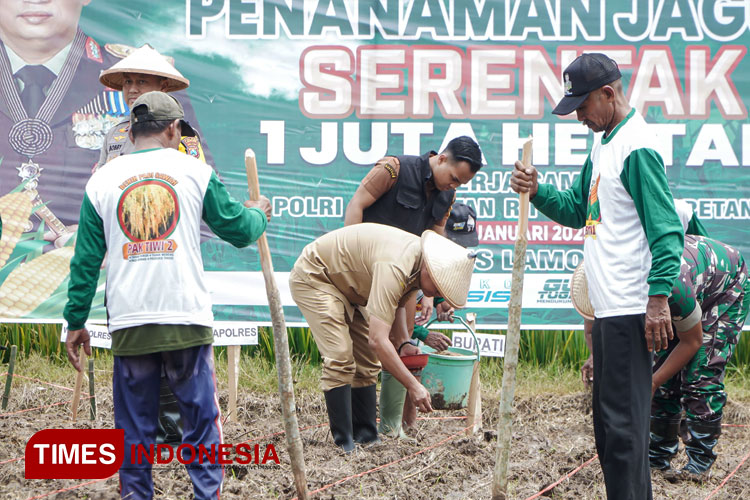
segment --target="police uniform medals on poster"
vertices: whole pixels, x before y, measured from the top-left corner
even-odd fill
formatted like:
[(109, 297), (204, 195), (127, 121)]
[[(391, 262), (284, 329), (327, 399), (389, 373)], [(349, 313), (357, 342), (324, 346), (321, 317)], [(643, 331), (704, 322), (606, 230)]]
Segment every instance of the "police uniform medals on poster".
[[(76, 145), (81, 148), (95, 150), (99, 150), (103, 145), (107, 132), (114, 126), (121, 122), (122, 117), (129, 114), (129, 110), (120, 91), (107, 89), (82, 108), (72, 115), (72, 129)], [(125, 57), (133, 48), (125, 45), (117, 44), (105, 44), (105, 51), (119, 58)], [(89, 38), (86, 47), (87, 57), (101, 62), (102, 58), (99, 46), (94, 40)]]
[(0, 88), (14, 123), (9, 132), (9, 143), (15, 152), (29, 159), (17, 167), (19, 177), (26, 193), (31, 197), (34, 205), (39, 208), (36, 212), (58, 236), (68, 231), (63, 224), (45, 207), (36, 190), (44, 168), (34, 161), (34, 157), (47, 151), (53, 143), (53, 132), (49, 123), (57, 110), (71, 83), (88, 37), (79, 29), (76, 34), (62, 70), (52, 83), (35, 117), (29, 117), (20, 97), (18, 89), (13, 79), (10, 62), (6, 50), (0, 50)]

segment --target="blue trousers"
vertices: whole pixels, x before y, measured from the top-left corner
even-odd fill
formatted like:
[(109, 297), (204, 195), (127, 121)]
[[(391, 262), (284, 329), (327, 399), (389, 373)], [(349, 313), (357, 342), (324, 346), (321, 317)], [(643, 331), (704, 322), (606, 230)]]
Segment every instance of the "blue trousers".
[[(148, 461), (131, 459), (132, 445), (141, 445), (147, 450), (155, 443), (159, 407), (160, 381), (163, 366), (169, 386), (177, 399), (184, 427), (183, 443), (192, 445), (196, 451), (201, 443), (208, 449), (222, 443), (223, 437), (216, 387), (212, 345), (208, 344), (185, 349), (134, 356), (114, 356), (113, 390), (115, 427), (125, 430), (125, 457), (119, 473), (121, 496), (130, 500), (150, 500), (153, 496), (152, 466)], [(224, 473), (223, 466), (204, 463), (198, 465), (197, 461), (186, 466), (194, 487), (195, 499), (219, 499)], [(174, 458), (172, 465), (180, 463)]]

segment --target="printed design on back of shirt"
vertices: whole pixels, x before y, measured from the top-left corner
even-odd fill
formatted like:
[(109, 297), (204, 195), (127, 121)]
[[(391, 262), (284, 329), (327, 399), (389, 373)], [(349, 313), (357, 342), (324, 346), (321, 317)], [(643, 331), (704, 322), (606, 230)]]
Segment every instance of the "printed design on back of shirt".
[(130, 261), (162, 259), (171, 259), (177, 247), (177, 241), (168, 238), (175, 230), (179, 221), (180, 213), (179, 201), (174, 186), (178, 182), (168, 175), (151, 173), (129, 178), (119, 186), (123, 191), (118, 202), (117, 213), (119, 227), (130, 241), (123, 246), (123, 259)]
[(601, 223), (601, 218), (600, 205), (598, 195), (598, 188), (600, 180), (600, 176), (597, 176), (596, 180), (591, 185), (589, 191), (589, 195), (587, 209), (586, 225), (584, 231), (584, 237), (591, 237), (596, 239), (596, 231), (597, 225)]

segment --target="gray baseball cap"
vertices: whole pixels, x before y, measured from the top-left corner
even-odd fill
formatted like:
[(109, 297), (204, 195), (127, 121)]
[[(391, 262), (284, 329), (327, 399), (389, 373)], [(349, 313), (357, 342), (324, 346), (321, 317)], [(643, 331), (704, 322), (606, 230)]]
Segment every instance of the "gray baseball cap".
[(159, 91), (152, 91), (139, 96), (133, 104), (131, 111), (130, 118), (131, 126), (137, 123), (149, 121), (170, 121), (178, 119), (180, 120), (182, 135), (192, 137), (197, 135), (194, 130), (184, 119), (184, 111), (180, 103), (172, 96), (166, 93)]
[(478, 235), (476, 231), (476, 214), (474, 208), (459, 202), (454, 203), (445, 227), (445, 235), (453, 241), (465, 247), (474, 247), (479, 244)]

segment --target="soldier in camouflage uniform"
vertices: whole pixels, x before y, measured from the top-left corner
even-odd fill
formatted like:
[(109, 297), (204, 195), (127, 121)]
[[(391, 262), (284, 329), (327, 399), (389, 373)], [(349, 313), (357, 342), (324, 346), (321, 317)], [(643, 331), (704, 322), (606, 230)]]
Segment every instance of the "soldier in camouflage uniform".
[[(723, 382), (725, 368), (732, 355), (750, 307), (750, 283), (744, 259), (737, 250), (710, 238), (686, 235), (680, 276), (676, 282), (669, 300), (670, 310), (678, 335), (700, 324), (703, 338), (697, 351), (683, 367), (670, 368), (683, 339), (673, 339), (666, 350), (657, 353), (652, 389), (654, 393), (652, 403), (649, 457), (651, 467), (665, 471), (669, 479), (689, 478), (699, 480), (704, 480), (716, 457), (713, 451), (720, 435), (722, 414), (726, 399)], [(670, 460), (678, 450), (678, 433), (682, 409), (686, 412), (687, 428), (690, 439), (685, 443), (688, 462), (679, 472), (671, 469)]]

